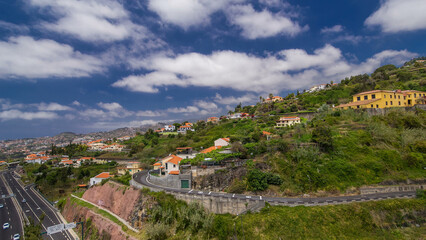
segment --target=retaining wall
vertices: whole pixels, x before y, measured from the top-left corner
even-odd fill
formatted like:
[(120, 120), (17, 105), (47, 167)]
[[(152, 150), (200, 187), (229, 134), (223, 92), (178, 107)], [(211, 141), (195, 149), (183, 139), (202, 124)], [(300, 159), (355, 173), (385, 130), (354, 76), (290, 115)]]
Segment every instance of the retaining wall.
[(420, 185), (406, 185), (390, 186), (370, 187), (361, 187), (360, 190), (361, 194), (370, 194), (379, 193), (398, 192), (402, 192), (415, 191), (419, 189), (423, 189), (422, 190), (426, 189), (426, 184), (422, 184)]

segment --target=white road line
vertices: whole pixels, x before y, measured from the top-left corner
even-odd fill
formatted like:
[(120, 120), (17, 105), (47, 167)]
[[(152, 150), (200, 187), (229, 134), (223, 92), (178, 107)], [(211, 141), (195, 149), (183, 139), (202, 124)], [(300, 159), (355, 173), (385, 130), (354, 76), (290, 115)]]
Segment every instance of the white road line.
[(233, 194), (232, 197), (235, 197), (235, 194)]
[(210, 195), (211, 194), (211, 190), (208, 194)]
[(190, 193), (194, 190), (192, 188), (188, 193)]

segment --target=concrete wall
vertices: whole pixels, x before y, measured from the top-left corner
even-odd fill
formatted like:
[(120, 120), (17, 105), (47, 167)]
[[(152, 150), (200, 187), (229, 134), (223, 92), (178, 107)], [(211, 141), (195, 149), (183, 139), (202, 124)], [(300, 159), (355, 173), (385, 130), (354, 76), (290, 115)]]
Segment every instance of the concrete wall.
[(426, 189), (426, 184), (423, 184), (419, 185), (406, 185), (390, 186), (370, 187), (361, 187), (360, 190), (361, 194), (369, 194), (378, 193), (397, 192), (415, 191), (418, 189), (422, 189), (422, 190)]
[(173, 192), (167, 192), (174, 195), (177, 199), (182, 200), (188, 203), (197, 202), (203, 206), (207, 210), (213, 213), (219, 214), (223, 214), (228, 213), (235, 215), (245, 212), (249, 211), (257, 211), (264, 207), (265, 203), (264, 201), (256, 200), (243, 199), (224, 197), (217, 197), (205, 195), (195, 195), (185, 194)]
[(181, 180), (188, 180), (189, 182), (190, 187), (192, 183), (192, 179), (191, 174), (170, 175), (168, 175), (159, 177), (148, 174), (148, 179), (152, 184), (164, 187), (180, 189), (181, 187)]
[(384, 115), (388, 112), (395, 109), (403, 109), (406, 111), (414, 111), (417, 109), (421, 109), (426, 111), (426, 105), (424, 104), (417, 104), (417, 105), (410, 107), (401, 107), (387, 108), (379, 109), (375, 108), (371, 108), (363, 109), (364, 110), (370, 115)]

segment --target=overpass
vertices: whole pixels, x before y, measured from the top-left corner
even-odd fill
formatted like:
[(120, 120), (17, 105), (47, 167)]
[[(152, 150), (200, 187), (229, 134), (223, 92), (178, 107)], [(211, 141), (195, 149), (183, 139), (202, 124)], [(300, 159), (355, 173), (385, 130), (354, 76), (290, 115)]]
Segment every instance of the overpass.
[(411, 189), (408, 191), (388, 192), (367, 194), (347, 196), (325, 197), (293, 198), (275, 197), (271, 197), (256, 195), (245, 195), (220, 192), (202, 191), (191, 189), (179, 189), (171, 188), (155, 185), (149, 181), (149, 171), (143, 171), (133, 175), (133, 179), (130, 181), (131, 185), (137, 188), (147, 188), (153, 191), (163, 191), (173, 195), (178, 199), (188, 202), (198, 202), (211, 212), (219, 214), (230, 213), (236, 215), (244, 213), (248, 211), (258, 211), (267, 203), (274, 206), (315, 206), (328, 205), (345, 204), (355, 202), (360, 202), (376, 200), (403, 198), (413, 198), (416, 196), (416, 192)]

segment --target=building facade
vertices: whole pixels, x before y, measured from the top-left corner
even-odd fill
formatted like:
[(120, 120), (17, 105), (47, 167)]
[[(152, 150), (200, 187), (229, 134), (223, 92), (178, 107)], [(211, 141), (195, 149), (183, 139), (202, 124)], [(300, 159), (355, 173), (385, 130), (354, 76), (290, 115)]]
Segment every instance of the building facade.
[(407, 90), (403, 91), (399, 90), (394, 91), (386, 90), (374, 90), (360, 93), (353, 95), (353, 100), (351, 103), (343, 104), (336, 106), (336, 108), (343, 109), (351, 109), (374, 108), (379, 108), (402, 107), (409, 107), (413, 106), (417, 104), (424, 103), (426, 99), (426, 92), (419, 91), (415, 90)]
[(285, 127), (300, 123), (300, 118), (296, 116), (291, 116), (289, 117), (281, 117), (277, 122), (276, 128), (277, 127)]

